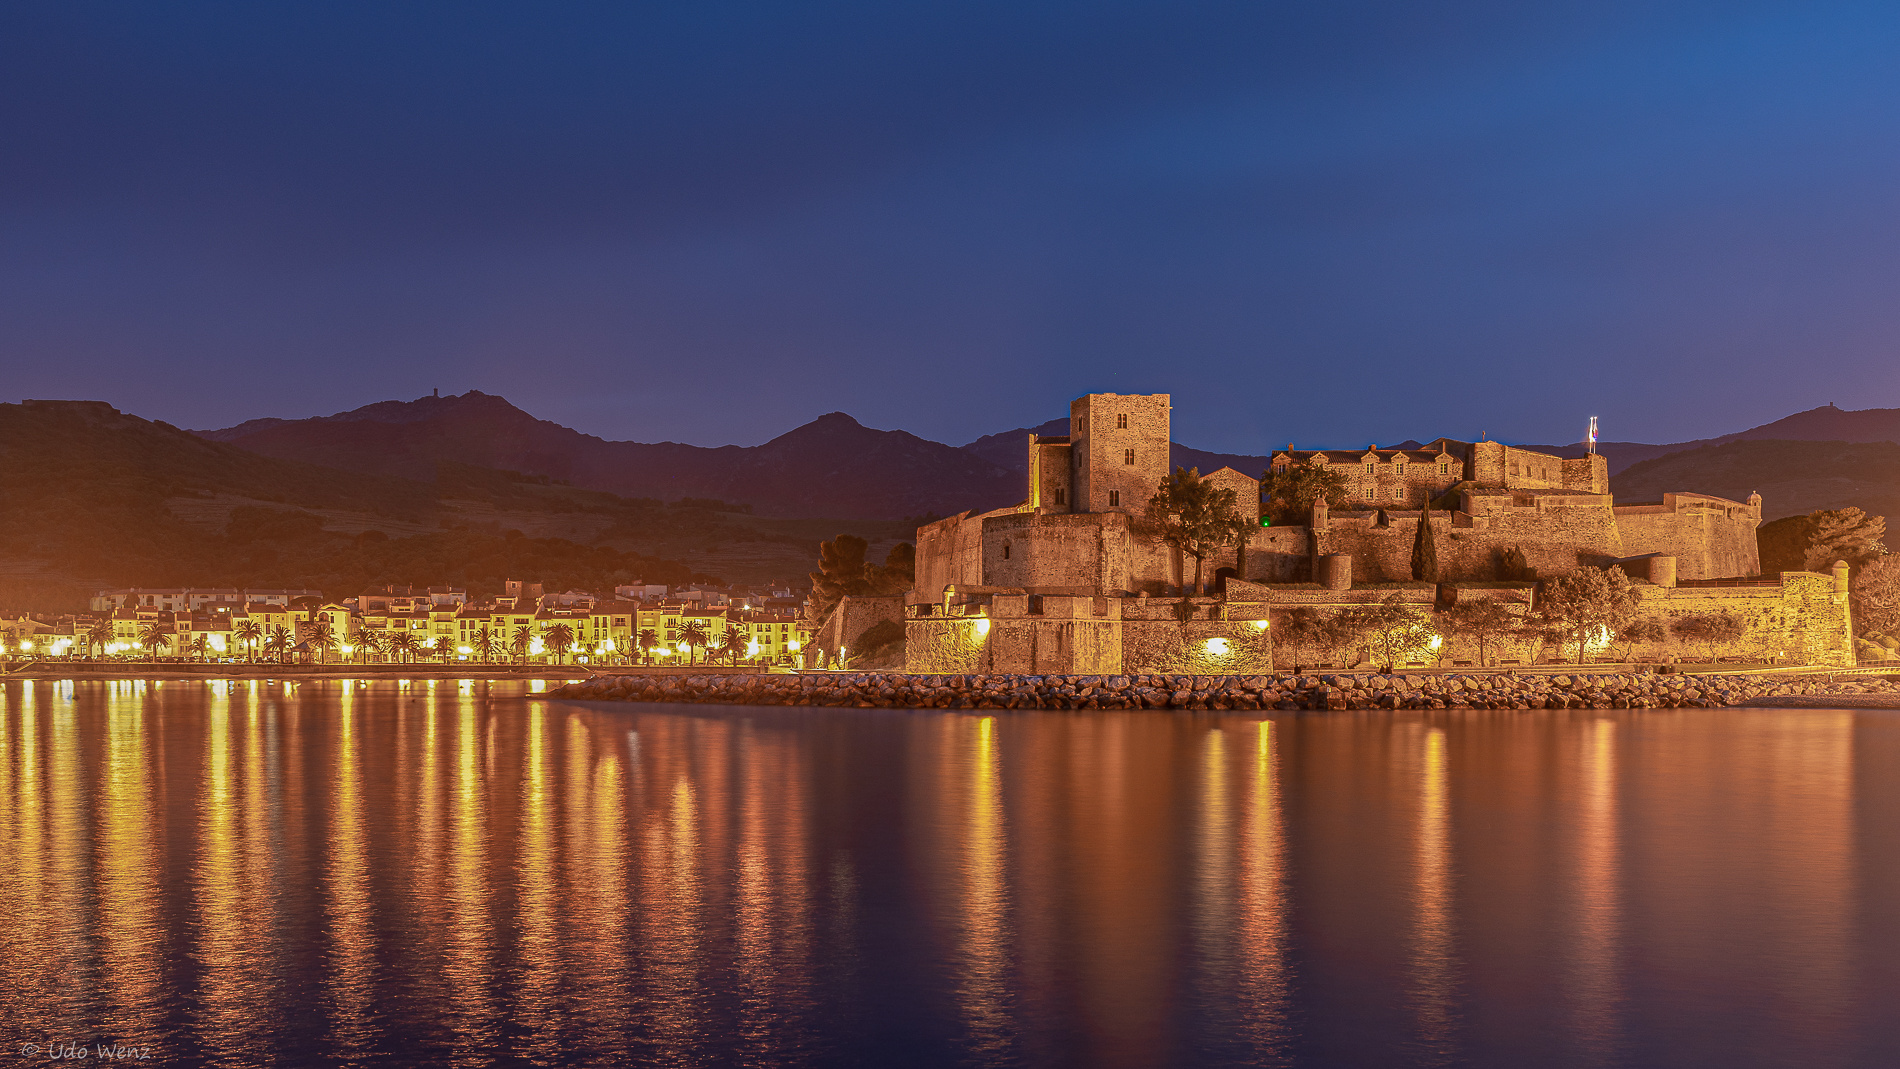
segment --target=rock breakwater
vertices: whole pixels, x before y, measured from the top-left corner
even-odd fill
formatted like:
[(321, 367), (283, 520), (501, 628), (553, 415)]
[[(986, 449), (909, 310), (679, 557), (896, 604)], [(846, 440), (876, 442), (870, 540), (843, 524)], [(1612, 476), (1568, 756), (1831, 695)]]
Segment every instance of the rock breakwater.
[(890, 708), (1094, 710), (1255, 710), (1715, 708), (1774, 698), (1884, 695), (1900, 697), (1900, 679), (1879, 677), (1832, 683), (1824, 676), (1787, 676), (1651, 674), (1357, 674), (1274, 676), (1131, 675), (1127, 676), (925, 675), (868, 672), (785, 675), (670, 676), (603, 675), (556, 689), (549, 696), (581, 700)]

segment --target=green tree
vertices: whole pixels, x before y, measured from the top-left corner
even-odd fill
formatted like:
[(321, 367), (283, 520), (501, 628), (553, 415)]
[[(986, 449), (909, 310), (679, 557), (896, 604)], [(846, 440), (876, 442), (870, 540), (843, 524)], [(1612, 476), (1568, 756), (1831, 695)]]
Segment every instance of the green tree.
[(1424, 612), (1416, 606), (1405, 603), (1396, 592), (1376, 603), (1354, 606), (1339, 613), (1339, 618), (1354, 634), (1365, 636), (1371, 655), (1384, 663), (1384, 671), (1390, 672), (1398, 661), (1427, 652), (1434, 633)]
[(739, 657), (745, 653), (749, 646), (750, 640), (746, 630), (736, 625), (729, 625), (723, 634), (721, 648), (728, 656), (733, 665), (737, 665)]
[(489, 663), (494, 652), (496, 645), (490, 625), (484, 624), (475, 632), (475, 648), (481, 657), (484, 664)]
[(554, 652), (557, 663), (562, 662), (569, 650), (573, 648), (576, 638), (573, 627), (563, 620), (554, 624), (546, 633), (545, 644)]
[(660, 644), (658, 634), (654, 629), (649, 628), (640, 630), (636, 641), (642, 655), (643, 663), (650, 665), (653, 652)]
[(819, 569), (808, 574), (812, 584), (809, 602), (812, 626), (821, 628), (844, 597), (868, 595), (872, 590), (870, 568), (865, 558), (869, 545), (866, 539), (843, 533), (830, 541), (821, 543)]
[(1766, 576), (1786, 571), (1827, 572), (1836, 560), (1844, 560), (1855, 570), (1885, 554), (1885, 518), (1869, 515), (1859, 508), (1850, 506), (1842, 509), (1817, 510), (1805, 516), (1789, 517), (1762, 525), (1756, 530), (1761, 570)]
[(319, 653), (319, 661), (327, 661), (328, 656), (339, 644), (330, 624), (322, 619), (310, 623), (302, 628), (304, 642)]
[(115, 640), (116, 627), (109, 616), (90, 627), (86, 634), (88, 651), (94, 648), (100, 649), (101, 655)]
[(707, 626), (703, 621), (695, 620), (683, 626), (680, 639), (689, 647), (689, 663), (697, 664), (697, 651), (710, 646), (711, 640)]
[(1638, 595), (1621, 569), (1585, 567), (1572, 574), (1546, 582), (1538, 596), (1536, 613), (1540, 620), (1564, 634), (1564, 640), (1577, 643), (1577, 663), (1582, 664), (1591, 642), (1608, 642), (1634, 613), (1638, 603)]
[(155, 657), (170, 647), (173, 641), (171, 634), (156, 624), (148, 624), (140, 631), (139, 644), (149, 654)]
[(1717, 660), (1720, 649), (1728, 647), (1746, 632), (1746, 623), (1741, 617), (1726, 611), (1693, 614), (1678, 618), (1671, 623), (1670, 630), (1686, 642), (1700, 642), (1704, 644), (1711, 662)]
[(266, 654), (274, 655), (279, 663), (284, 663), (295, 643), (287, 628), (281, 625), (271, 628), (263, 644)]
[(1239, 513), (1236, 492), (1230, 488), (1218, 487), (1200, 475), (1197, 469), (1177, 468), (1171, 476), (1162, 482), (1145, 507), (1140, 531), (1193, 558), (1195, 565), (1193, 592), (1197, 597), (1204, 593), (1203, 574), (1205, 559), (1225, 546), (1234, 545), (1245, 539), (1249, 526)]
[(1324, 612), (1309, 606), (1299, 606), (1285, 611), (1271, 629), (1275, 641), (1292, 649), (1295, 670), (1304, 668), (1308, 661), (1304, 655), (1309, 649), (1322, 653), (1333, 651), (1357, 637), (1357, 633), (1335, 613)]
[(210, 647), (209, 637), (201, 633), (195, 636), (189, 647), (193, 658), (202, 664), (207, 660)]
[(1430, 521), (1430, 506), (1428, 500), (1419, 517), (1411, 561), (1411, 574), (1415, 581), (1437, 583), (1439, 573), (1434, 534)]
[(1487, 666), (1491, 646), (1515, 630), (1520, 621), (1499, 602), (1489, 599), (1461, 601), (1439, 615), (1440, 629), (1450, 639), (1462, 636), (1474, 640), (1477, 647), (1479, 667)]
[(405, 663), (412, 660), (417, 647), (416, 637), (409, 630), (400, 630), (387, 635), (387, 645), (391, 658), (398, 663)]
[(1853, 578), (1850, 588), (1850, 606), (1854, 630), (1864, 636), (1885, 636), (1900, 631), (1900, 557), (1883, 556), (1865, 564)]
[(1627, 622), (1617, 631), (1616, 638), (1623, 646), (1623, 651), (1619, 659), (1625, 661), (1629, 659), (1634, 646), (1655, 644), (1664, 641), (1667, 637), (1667, 632), (1661, 622), (1652, 617), (1637, 617)]
[(1265, 505), (1272, 523), (1283, 525), (1299, 525), (1308, 522), (1313, 507), (1323, 500), (1331, 508), (1347, 508), (1350, 504), (1347, 494), (1347, 477), (1344, 471), (1308, 461), (1268, 470), (1262, 474), (1261, 488), (1267, 499)]
[(247, 659), (254, 663), (256, 659), (257, 646), (263, 636), (262, 628), (256, 620), (247, 618), (238, 622), (233, 628), (233, 634), (247, 650)]

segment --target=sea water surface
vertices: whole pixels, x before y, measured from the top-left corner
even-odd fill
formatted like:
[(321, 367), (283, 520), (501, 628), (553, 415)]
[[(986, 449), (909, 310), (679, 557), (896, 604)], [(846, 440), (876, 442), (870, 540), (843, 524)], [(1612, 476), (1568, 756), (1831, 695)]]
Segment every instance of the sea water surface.
[(1882, 711), (1742, 710), (1272, 714), (965, 712), (576, 704), (532, 696), (527, 682), (119, 682), (0, 685), (0, 1057), (36, 1065), (65, 1050), (146, 1050), (149, 1064), (1084, 1066), (1875, 1066), (1900, 1064), (1900, 717)]

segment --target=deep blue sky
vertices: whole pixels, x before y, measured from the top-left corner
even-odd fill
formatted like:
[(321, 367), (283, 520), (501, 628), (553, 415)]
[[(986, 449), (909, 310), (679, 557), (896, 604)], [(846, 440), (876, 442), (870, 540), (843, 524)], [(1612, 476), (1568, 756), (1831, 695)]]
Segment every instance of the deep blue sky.
[(1285, 442), (1349, 445), (1444, 435), (1573, 442), (1592, 413), (1609, 439), (1672, 441), (1736, 430), (1831, 400), (1849, 408), (1900, 406), (1900, 5), (1885, 3), (1164, 2), (427, 4), (92, 3), (0, 3), (0, 397), (88, 397), (193, 428), (338, 411), (372, 401), (478, 388), (605, 438), (755, 444), (831, 409), (952, 443), (1053, 417), (1086, 390), (1174, 393), (1176, 438), (1204, 448), (1254, 451)]

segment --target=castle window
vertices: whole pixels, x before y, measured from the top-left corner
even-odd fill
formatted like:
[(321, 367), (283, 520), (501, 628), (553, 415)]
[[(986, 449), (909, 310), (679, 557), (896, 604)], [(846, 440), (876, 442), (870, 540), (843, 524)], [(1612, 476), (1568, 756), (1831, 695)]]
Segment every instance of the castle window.
[(1110, 490), (1108, 494), (1108, 504), (1112, 507), (1116, 507), (1120, 505), (1120, 495), (1118, 490)]
[(1449, 463), (1441, 463), (1439, 466), (1439, 474), (1444, 475), (1449, 474)]
[(1376, 474), (1376, 465), (1372, 463), (1368, 463), (1366, 466), (1366, 474)]
[(1395, 462), (1395, 473), (1402, 476), (1405, 472), (1406, 465), (1402, 462)]
[(1117, 417), (1117, 425), (1118, 429), (1127, 429), (1128, 425), (1128, 418), (1126, 414), (1119, 414)]
[(1135, 462), (1135, 451), (1131, 449), (1124, 450), (1124, 465), (1133, 465)]
[(1395, 488), (1393, 491), (1393, 499), (1401, 501), (1404, 499), (1404, 492), (1402, 488)]
[(1059, 505), (1065, 505), (1066, 491), (1061, 488), (1056, 488), (1053, 492), (1053, 496), (1054, 504)]
[(1011, 548), (1009, 544), (1005, 543), (1003, 547), (1002, 556), (1004, 560), (1010, 559)]

